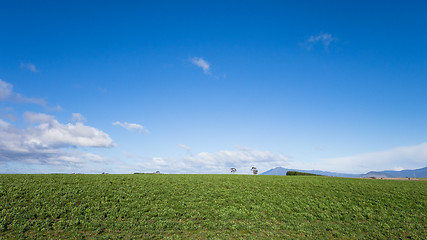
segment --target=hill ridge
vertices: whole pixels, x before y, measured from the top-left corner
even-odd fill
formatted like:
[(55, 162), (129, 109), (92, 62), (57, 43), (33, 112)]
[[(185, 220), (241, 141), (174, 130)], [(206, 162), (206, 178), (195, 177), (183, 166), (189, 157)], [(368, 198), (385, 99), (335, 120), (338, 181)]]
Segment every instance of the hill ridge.
[(281, 167), (275, 167), (260, 174), (263, 175), (285, 175), (289, 171), (295, 171), (327, 176), (342, 177), (362, 178), (365, 177), (376, 177), (381, 178), (379, 177), (396, 178), (406, 177), (417, 178), (415, 177), (422, 178), (427, 178), (427, 167), (416, 169), (407, 169), (399, 171), (388, 170), (382, 171), (371, 171), (367, 173), (363, 174), (351, 174), (334, 172), (317, 170), (290, 169)]

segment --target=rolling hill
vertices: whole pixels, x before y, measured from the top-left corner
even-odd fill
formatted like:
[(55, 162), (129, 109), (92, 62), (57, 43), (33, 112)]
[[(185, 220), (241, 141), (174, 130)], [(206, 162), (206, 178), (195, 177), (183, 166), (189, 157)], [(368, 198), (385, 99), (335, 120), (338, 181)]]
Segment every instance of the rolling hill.
[(419, 178), (427, 178), (427, 167), (425, 167), (423, 168), (411, 170), (392, 171), (384, 171), (380, 172), (383, 173), (394, 176), (398, 177), (402, 177)]
[(350, 174), (333, 172), (316, 170), (311, 170), (289, 169), (280, 167), (276, 167), (265, 172), (260, 175), (285, 175), (289, 171), (294, 171), (310, 173), (325, 176), (344, 177), (361, 178), (366, 177), (389, 178), (398, 178), (402, 177), (419, 178), (427, 178), (427, 167), (412, 170), (390, 171), (392, 170), (380, 171), (371, 171), (365, 174)]
[(345, 177), (352, 177), (354, 178), (361, 177), (361, 174), (349, 174), (332, 172), (316, 170), (306, 170), (294, 169), (290, 169), (279, 167), (275, 167), (277, 168), (271, 169), (261, 174), (262, 175), (287, 175), (285, 174), (289, 171), (295, 171), (309, 173), (326, 176)]

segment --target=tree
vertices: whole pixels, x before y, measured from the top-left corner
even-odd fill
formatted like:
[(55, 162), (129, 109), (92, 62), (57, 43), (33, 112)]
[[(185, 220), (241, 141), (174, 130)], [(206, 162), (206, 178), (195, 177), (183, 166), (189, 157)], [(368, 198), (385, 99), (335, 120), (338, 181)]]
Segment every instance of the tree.
[(231, 168), (231, 173), (234, 173), (238, 170), (236, 168)]
[(256, 167), (252, 167), (251, 170), (255, 176), (256, 175), (258, 174), (258, 169)]

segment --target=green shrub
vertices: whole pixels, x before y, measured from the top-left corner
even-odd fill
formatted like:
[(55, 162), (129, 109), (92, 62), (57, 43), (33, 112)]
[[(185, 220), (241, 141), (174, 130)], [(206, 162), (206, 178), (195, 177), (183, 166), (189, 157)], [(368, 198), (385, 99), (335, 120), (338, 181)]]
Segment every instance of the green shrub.
[(288, 176), (323, 176), (321, 175), (320, 175), (309, 173), (294, 171), (289, 171), (285, 174)]

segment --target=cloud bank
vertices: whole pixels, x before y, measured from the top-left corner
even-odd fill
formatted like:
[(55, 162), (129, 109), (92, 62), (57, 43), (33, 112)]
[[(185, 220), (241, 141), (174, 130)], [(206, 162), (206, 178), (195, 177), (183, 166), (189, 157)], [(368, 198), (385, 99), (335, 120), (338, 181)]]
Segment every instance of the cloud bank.
[(22, 129), (20, 129), (0, 119), (0, 162), (21, 162), (37, 164), (49, 164), (53, 165), (66, 164), (75, 164), (90, 161), (103, 161), (104, 158), (95, 154), (79, 151), (77, 147), (86, 147), (109, 148), (114, 145), (112, 140), (109, 135), (98, 129), (85, 125), (80, 122), (73, 124), (61, 124), (52, 116), (39, 113), (26, 112), (23, 115), (24, 120), (37, 125)]
[[(267, 151), (262, 151), (242, 146), (238, 146), (233, 150), (222, 150), (215, 152), (202, 152), (195, 154), (188, 152), (186, 156), (179, 158), (166, 158), (157, 156), (150, 158), (127, 154), (126, 157), (135, 161), (135, 166), (138, 171), (145, 172), (153, 172), (159, 170), (165, 173), (229, 173), (231, 167), (235, 167), (240, 174), (251, 174), (250, 168), (254, 166), (258, 168), (260, 173), (276, 167), (284, 167), (311, 170), (319, 170), (359, 174), (371, 171), (414, 169), (425, 167), (427, 163), (427, 142), (419, 145), (394, 148), (389, 150), (360, 154), (351, 156), (316, 160), (312, 162), (306, 162), (290, 161), (287, 156)], [(180, 144), (179, 147), (188, 150), (188, 146)]]
[[(262, 151), (242, 146), (238, 146), (233, 150), (223, 150), (215, 152), (203, 152), (193, 155), (188, 155), (180, 159), (164, 158), (161, 157), (147, 158), (140, 157), (137, 166), (141, 171), (152, 172), (157, 170), (168, 173), (228, 173), (231, 167), (237, 168), (238, 173), (246, 174), (244, 173), (251, 174), (251, 167), (255, 166), (262, 172), (278, 166), (285, 166), (289, 159), (285, 156), (267, 151)], [(139, 159), (132, 155), (127, 155), (135, 159)]]
[(393, 170), (414, 169), (425, 167), (427, 166), (427, 142), (419, 145), (399, 147), (383, 151), (366, 153), (350, 156), (319, 160), (311, 165), (314, 168), (322, 170), (333, 171), (347, 173), (365, 173), (371, 171)]

